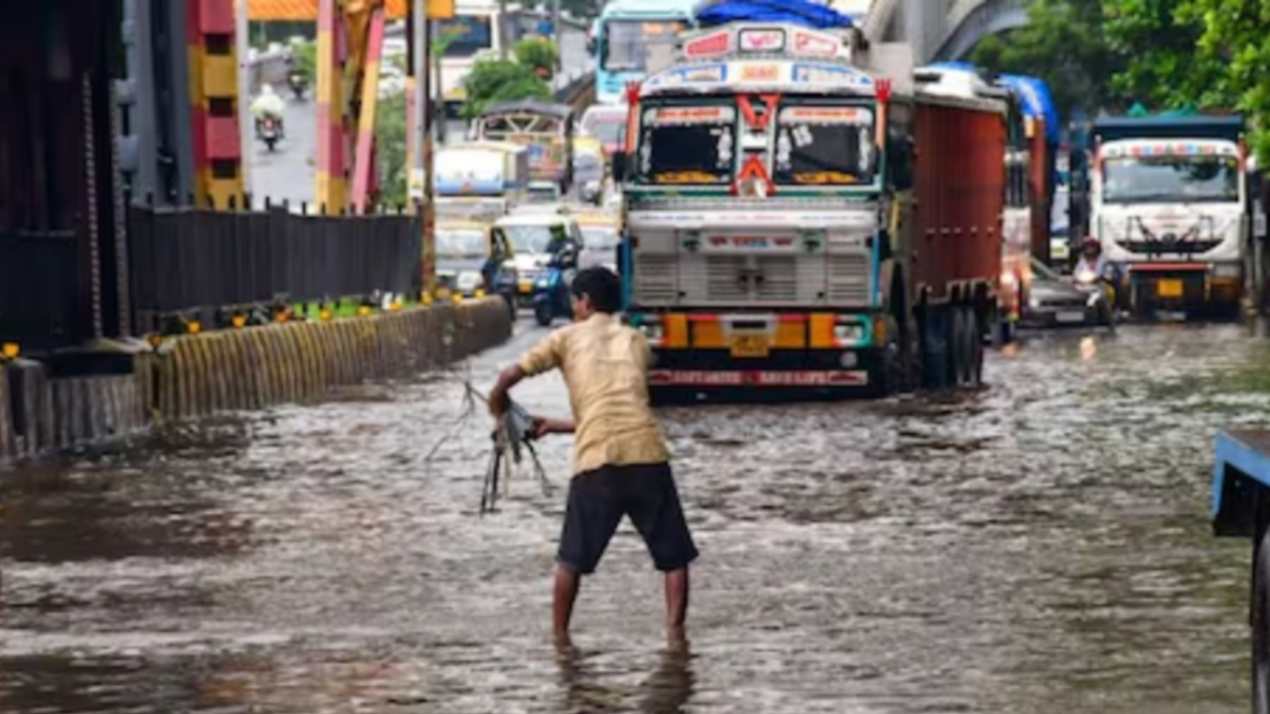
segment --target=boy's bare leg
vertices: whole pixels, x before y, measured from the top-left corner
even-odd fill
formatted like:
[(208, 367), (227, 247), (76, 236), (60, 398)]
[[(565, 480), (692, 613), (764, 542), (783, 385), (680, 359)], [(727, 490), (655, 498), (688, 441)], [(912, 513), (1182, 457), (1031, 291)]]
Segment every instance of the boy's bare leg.
[(574, 570), (558, 562), (555, 572), (553, 595), (553, 633), (558, 644), (567, 644), (569, 639), (569, 627), (573, 609), (580, 587), (580, 577)]
[(689, 600), (689, 572), (687, 566), (665, 573), (665, 595), (667, 619), (667, 636), (672, 641), (679, 641), (685, 638), (685, 628), (686, 616)]

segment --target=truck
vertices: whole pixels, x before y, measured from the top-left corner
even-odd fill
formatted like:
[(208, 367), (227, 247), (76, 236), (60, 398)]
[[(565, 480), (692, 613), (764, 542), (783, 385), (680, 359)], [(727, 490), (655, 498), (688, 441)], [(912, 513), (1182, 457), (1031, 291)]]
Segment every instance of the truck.
[(1238, 315), (1244, 294), (1250, 220), (1243, 119), (1238, 116), (1151, 116), (1103, 118), (1094, 123), (1094, 155), (1090, 171), (1090, 227), (1101, 246), (1104, 259), (1117, 268), (1121, 306), (1142, 317), (1166, 313), (1183, 315)]
[(529, 179), (528, 151), (526, 146), (504, 142), (484, 141), (439, 148), (434, 158), (435, 192), (438, 216), (452, 218), (460, 218), (491, 223), (524, 201)]
[(650, 59), (659, 52), (672, 53), (679, 34), (695, 26), (695, 13), (702, 0), (609, 0), (593, 26), (590, 47), (595, 63), (596, 101), (601, 104), (619, 104), (625, 102), (626, 84), (643, 80), (648, 72)]
[(627, 321), (645, 334), (655, 355), (649, 388), (654, 401), (813, 399), (886, 394), (916, 386), (979, 385), (983, 373), (983, 341), (994, 318), (1001, 265), (1005, 177), (1005, 93), (974, 76), (931, 68), (890, 79), (856, 62), (853, 34), (790, 23), (742, 22), (692, 32), (682, 37), (679, 61), (630, 91), (626, 150), (615, 157), (615, 175), (623, 184), (624, 237), (620, 264)]

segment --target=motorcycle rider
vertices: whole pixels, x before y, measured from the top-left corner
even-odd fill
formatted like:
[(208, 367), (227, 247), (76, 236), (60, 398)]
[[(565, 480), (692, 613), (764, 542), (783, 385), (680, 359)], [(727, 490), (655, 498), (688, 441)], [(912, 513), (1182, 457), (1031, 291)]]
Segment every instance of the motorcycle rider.
[(265, 83), (262, 88), (260, 94), (255, 98), (250, 106), (250, 110), (254, 117), (255, 126), (258, 136), (265, 119), (272, 119), (280, 136), (283, 131), (283, 120), (282, 116), (285, 109), (285, 102), (274, 90), (272, 85)]
[(1101, 278), (1107, 277), (1107, 264), (1102, 254), (1101, 242), (1091, 236), (1086, 236), (1081, 243), (1081, 254), (1073, 271), (1073, 275), (1078, 282), (1091, 283)]

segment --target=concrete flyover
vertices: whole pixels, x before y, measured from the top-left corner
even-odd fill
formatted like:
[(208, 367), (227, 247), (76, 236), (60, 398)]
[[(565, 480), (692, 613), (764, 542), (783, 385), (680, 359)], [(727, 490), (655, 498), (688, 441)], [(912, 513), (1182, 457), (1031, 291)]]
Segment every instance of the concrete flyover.
[(874, 0), (861, 24), (866, 36), (874, 43), (904, 43), (910, 47), (914, 66), (940, 61), (963, 59), (982, 38), (1022, 26), (1028, 22), (1028, 0), (923, 0), (919, 2), (903, 2), (899, 0)]

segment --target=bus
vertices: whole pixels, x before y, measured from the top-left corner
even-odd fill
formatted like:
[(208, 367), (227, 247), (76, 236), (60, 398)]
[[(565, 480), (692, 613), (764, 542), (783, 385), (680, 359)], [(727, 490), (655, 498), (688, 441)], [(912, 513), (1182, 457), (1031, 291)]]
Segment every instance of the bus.
[(624, 102), (627, 83), (643, 80), (648, 73), (650, 59), (655, 59), (658, 52), (673, 53), (679, 33), (694, 27), (696, 10), (702, 0), (610, 0), (595, 23), (591, 47), (596, 67), (596, 97), (599, 104), (619, 104)]

